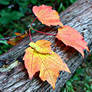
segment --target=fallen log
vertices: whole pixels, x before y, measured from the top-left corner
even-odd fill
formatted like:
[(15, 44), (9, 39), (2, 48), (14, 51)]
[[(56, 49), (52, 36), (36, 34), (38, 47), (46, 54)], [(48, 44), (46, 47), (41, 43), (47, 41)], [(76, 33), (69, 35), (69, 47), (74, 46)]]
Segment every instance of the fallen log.
[[(80, 32), (84, 37), (85, 40), (88, 44), (89, 50), (90, 48), (90, 53), (87, 53), (85, 50), (85, 58), (83, 59), (82, 57), (77, 51), (70, 47), (65, 46), (63, 43), (58, 43), (63, 46), (62, 47), (58, 46), (55, 47), (55, 41), (57, 41), (58, 40), (51, 36), (48, 36), (36, 33), (37, 34), (33, 34), (33, 40), (35, 41), (39, 39), (43, 39), (51, 41), (53, 43), (52, 48), (55, 52), (59, 54), (63, 60), (64, 61), (66, 62), (68, 66), (71, 71), (71, 74), (70, 74), (66, 72), (60, 72), (60, 76), (58, 78), (56, 83), (56, 87), (54, 91), (55, 92), (60, 92), (60, 88), (66, 83), (66, 81), (70, 79), (70, 78), (76, 70), (78, 66), (82, 63), (84, 59), (86, 59), (88, 55), (92, 52), (92, 0), (79, 0), (76, 2), (66, 10), (60, 14), (61, 18), (61, 22), (62, 20), (63, 24), (68, 25), (74, 28)], [(25, 68), (24, 69), (24, 65), (21, 61), (19, 64), (18, 62), (17, 65), (7, 71), (7, 68), (5, 72), (0, 71), (0, 91), (3, 92), (53, 92), (53, 90), (51, 86), (45, 81), (46, 82), (42, 82), (38, 76), (39, 75), (34, 76), (32, 80), (29, 80), (28, 75)], [(29, 39), (30, 38), (25, 38), (24, 40), (17, 45), (15, 46), (6, 53), (0, 56), (0, 62), (5, 62), (11, 65), (11, 62), (16, 62), (17, 59), (18, 61), (22, 60), (23, 54), (24, 54), (24, 50), (28, 47)], [(56, 29), (58, 28), (50, 28), (50, 33), (56, 34)]]

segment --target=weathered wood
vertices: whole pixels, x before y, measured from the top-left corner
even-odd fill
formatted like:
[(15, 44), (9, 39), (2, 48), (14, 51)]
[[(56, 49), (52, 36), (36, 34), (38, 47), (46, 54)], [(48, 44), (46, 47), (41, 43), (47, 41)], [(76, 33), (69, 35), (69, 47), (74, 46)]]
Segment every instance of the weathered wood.
[[(3, 92), (53, 92), (53, 90), (51, 86), (46, 82), (42, 82), (38, 76), (35, 77), (31, 80), (28, 79), (28, 76), (23, 64), (21, 63), (19, 63), (19, 65), (13, 69), (7, 72), (0, 73), (0, 91)], [(79, 0), (71, 6), (66, 10), (60, 14), (61, 18), (61, 20), (65, 25), (69, 25), (71, 26), (80, 32), (84, 37), (84, 38), (86, 42), (87, 40), (90, 51), (91, 54), (92, 48), (92, 0)], [(56, 83), (56, 87), (54, 91), (55, 92), (60, 92), (60, 87), (62, 87), (65, 83), (73, 74), (78, 66), (82, 63), (83, 59), (81, 55), (78, 53), (72, 48), (63, 46), (62, 48), (58, 46), (56, 47), (54, 47), (55, 43), (55, 38), (51, 36), (46, 36), (41, 34), (41, 35), (37, 33), (33, 35), (33, 40), (35, 41), (42, 38), (51, 41), (53, 43), (52, 48), (55, 52), (59, 54), (63, 60), (67, 63), (72, 73), (70, 74), (66, 72), (60, 72), (60, 74), (59, 78), (58, 78)], [(15, 60), (19, 57), (23, 56), (24, 50), (28, 47), (28, 43), (30, 42), (28, 38), (25, 38), (21, 43), (14, 47), (8, 52), (7, 53), (0, 56), (0, 61), (11, 61)], [(51, 29), (50, 33), (52, 33), (56, 34), (56, 29), (54, 28), (52, 29)], [(85, 50), (85, 59), (88, 55), (88, 54)], [(61, 45), (65, 45), (63, 44), (61, 43)]]

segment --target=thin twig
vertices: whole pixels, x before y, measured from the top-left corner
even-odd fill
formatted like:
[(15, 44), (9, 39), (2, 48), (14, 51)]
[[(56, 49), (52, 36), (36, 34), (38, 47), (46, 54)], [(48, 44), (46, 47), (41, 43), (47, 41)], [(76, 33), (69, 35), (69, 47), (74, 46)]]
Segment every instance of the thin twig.
[(36, 17), (31, 24), (30, 30), (31, 29), (39, 33), (40, 33), (51, 36), (56, 36), (53, 34), (47, 33), (40, 31), (37, 30), (32, 27), (32, 25), (35, 21), (37, 18), (38, 17)]
[(51, 36), (56, 36), (53, 34), (47, 33), (40, 31), (37, 30), (32, 28), (31, 26), (31, 29), (39, 33), (40, 33)]
[(29, 30), (29, 36), (31, 43), (32, 41), (31, 32), (30, 31), (30, 27)]

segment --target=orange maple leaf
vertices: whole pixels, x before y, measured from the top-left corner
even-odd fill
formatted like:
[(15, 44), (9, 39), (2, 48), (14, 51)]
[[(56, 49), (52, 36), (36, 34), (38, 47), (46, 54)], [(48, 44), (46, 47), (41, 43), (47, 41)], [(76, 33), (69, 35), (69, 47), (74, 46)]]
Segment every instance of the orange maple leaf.
[(45, 40), (38, 40), (36, 43), (32, 42), (29, 44), (31, 47), (28, 47), (26, 50), (26, 52), (23, 59), (25, 64), (25, 66), (28, 72), (30, 78), (31, 80), (33, 76), (36, 72), (40, 71), (40, 76), (39, 74), (40, 78), (44, 81), (46, 80), (53, 86), (51, 87), (55, 88), (55, 84), (58, 76), (59, 76), (59, 71), (62, 71), (60, 70), (65, 71), (70, 72), (70, 71), (65, 63), (61, 60), (60, 56), (51, 50), (51, 45), (50, 47), (51, 43), (49, 41)]
[(63, 42), (65, 42), (63, 43), (74, 48), (79, 51), (82, 55), (84, 58), (84, 54), (83, 50), (86, 49), (88, 52), (89, 50), (87, 46), (87, 42), (84, 40), (82, 35), (77, 31), (69, 26), (66, 25), (61, 28), (58, 28), (58, 32), (56, 36), (57, 38)]
[(60, 18), (58, 12), (56, 10), (52, 10), (52, 7), (50, 6), (42, 5), (40, 6), (34, 6), (32, 10), (33, 10), (33, 12), (36, 16), (40, 22), (43, 22), (41, 23), (49, 26), (51, 25), (56, 26), (58, 25), (62, 26), (64, 25), (60, 22)]
[(18, 36), (20, 36), (15, 38), (9, 39), (9, 41), (7, 41), (8, 44), (15, 45), (20, 42), (23, 38), (27, 37), (29, 35), (26, 33), (22, 35), (23, 34), (19, 33), (15, 32), (15, 35)]

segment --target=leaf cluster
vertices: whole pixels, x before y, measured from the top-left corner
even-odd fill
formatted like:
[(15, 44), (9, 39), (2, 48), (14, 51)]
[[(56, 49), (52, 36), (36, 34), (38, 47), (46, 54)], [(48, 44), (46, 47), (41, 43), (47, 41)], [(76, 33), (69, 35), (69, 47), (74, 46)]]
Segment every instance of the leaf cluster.
[[(29, 31), (30, 40), (31, 42), (29, 43), (30, 47), (29, 47), (25, 50), (26, 52), (23, 58), (25, 65), (26, 68), (28, 72), (30, 78), (31, 80), (33, 76), (34, 76), (36, 72), (40, 71), (39, 77), (44, 81), (46, 80), (52, 85), (53, 89), (55, 89), (55, 85), (57, 78), (59, 75), (59, 71), (65, 71), (70, 72), (70, 71), (67, 66), (62, 60), (59, 55), (52, 51), (50, 46), (51, 44), (51, 42), (46, 40), (39, 40), (34, 43), (32, 40), (30, 30)], [(74, 48), (81, 53), (84, 58), (84, 50), (85, 48), (88, 52), (89, 50), (87, 46), (87, 42), (84, 39), (83, 37), (78, 31), (71, 27), (67, 25), (62, 25), (64, 24), (60, 21), (60, 17), (57, 11), (52, 9), (52, 7), (51, 6), (43, 5), (45, 4), (38, 6), (33, 6), (32, 11), (33, 9), (33, 12), (37, 18), (41, 23), (46, 25), (49, 26), (53, 25), (54, 26), (58, 26), (59, 24), (58, 31), (56, 34), (57, 35), (50, 34), (48, 35), (53, 35), (55, 37), (59, 40), (63, 42), (66, 46), (70, 46)], [(36, 31), (42, 33), (46, 34), (44, 32)], [(32, 27), (31, 28), (32, 30)]]

